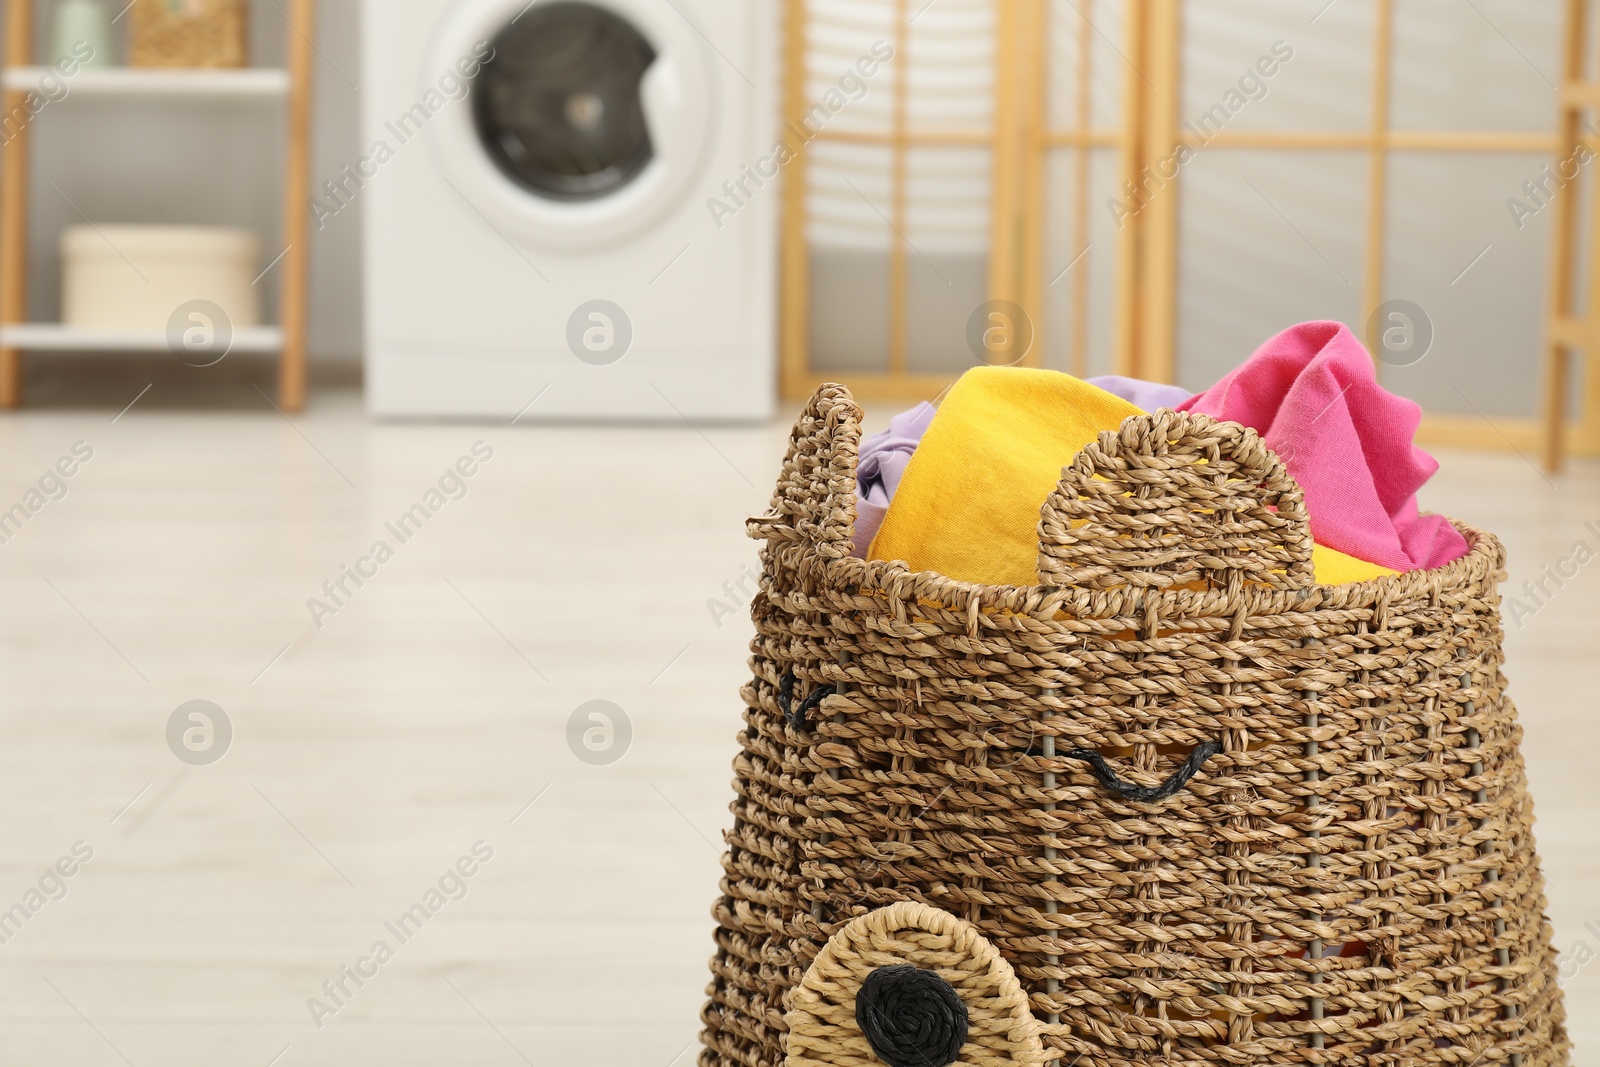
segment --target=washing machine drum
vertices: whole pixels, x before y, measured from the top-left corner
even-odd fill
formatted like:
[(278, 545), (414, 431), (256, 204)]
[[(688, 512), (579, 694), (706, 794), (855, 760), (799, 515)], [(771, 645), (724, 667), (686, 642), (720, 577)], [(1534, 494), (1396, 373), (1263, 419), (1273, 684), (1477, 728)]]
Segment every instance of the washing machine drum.
[(435, 161), (450, 184), (491, 225), (532, 245), (581, 249), (613, 246), (633, 239), (676, 209), (708, 162), (718, 110), (713, 62), (701, 29), (675, 0), (459, 0), (441, 17), (421, 74), (426, 84), (462, 64), (462, 57), (488, 55), (471, 80), (471, 107), (441, 109), (429, 130)]
[(536, 6), (493, 40), (493, 58), (485, 64), (475, 96), (475, 118), (480, 136), (492, 159), (508, 176), (534, 193), (557, 199), (578, 200), (607, 196), (639, 176), (654, 156), (641, 94), (641, 82), (658, 55), (637, 27), (611, 11), (581, 2)]

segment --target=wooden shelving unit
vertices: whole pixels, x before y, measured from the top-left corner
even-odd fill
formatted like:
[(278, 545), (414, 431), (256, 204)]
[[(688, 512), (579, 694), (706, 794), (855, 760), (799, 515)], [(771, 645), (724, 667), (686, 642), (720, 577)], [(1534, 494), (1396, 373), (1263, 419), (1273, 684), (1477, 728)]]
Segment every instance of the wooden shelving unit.
[[(195, 69), (92, 68), (73, 76), (69, 100), (99, 99), (281, 102), (287, 109), (287, 142), (282, 205), (283, 229), (278, 325), (236, 330), (230, 351), (279, 355), (279, 406), (292, 412), (305, 404), (308, 249), (306, 206), (309, 195), (310, 127), (315, 0), (286, 0), (283, 9), (290, 24), (286, 68)], [(30, 122), (0, 152), (0, 408), (17, 408), (22, 402), (22, 371), (24, 355), (69, 351), (123, 352), (139, 356), (168, 350), (165, 335), (77, 329), (61, 324), (27, 322), (30, 177)], [(30, 0), (11, 0), (7, 7), (5, 57), (0, 72), (0, 99), (4, 114), (12, 114), (49, 68), (33, 65), (34, 3)]]

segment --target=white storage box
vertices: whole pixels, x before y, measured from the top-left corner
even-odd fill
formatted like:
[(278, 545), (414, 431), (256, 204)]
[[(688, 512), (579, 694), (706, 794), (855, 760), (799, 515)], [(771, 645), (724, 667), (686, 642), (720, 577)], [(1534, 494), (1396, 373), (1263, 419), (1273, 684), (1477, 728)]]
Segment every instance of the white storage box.
[(162, 332), (179, 309), (197, 300), (220, 306), (234, 329), (260, 325), (259, 291), (251, 284), (257, 275), (260, 253), (257, 237), (249, 230), (206, 227), (133, 226), (76, 226), (65, 229), (60, 240), (63, 266), (62, 319), (65, 325), (95, 329)]

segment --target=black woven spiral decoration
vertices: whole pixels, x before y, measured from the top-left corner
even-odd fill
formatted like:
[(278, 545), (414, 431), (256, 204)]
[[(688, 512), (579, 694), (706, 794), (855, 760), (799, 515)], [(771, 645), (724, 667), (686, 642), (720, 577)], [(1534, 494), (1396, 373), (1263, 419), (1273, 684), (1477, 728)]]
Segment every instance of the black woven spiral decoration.
[(890, 1067), (946, 1067), (956, 1061), (967, 1039), (969, 1023), (968, 1008), (953, 987), (934, 972), (904, 964), (878, 968), (868, 975), (856, 997), (856, 1020), (877, 1056)]

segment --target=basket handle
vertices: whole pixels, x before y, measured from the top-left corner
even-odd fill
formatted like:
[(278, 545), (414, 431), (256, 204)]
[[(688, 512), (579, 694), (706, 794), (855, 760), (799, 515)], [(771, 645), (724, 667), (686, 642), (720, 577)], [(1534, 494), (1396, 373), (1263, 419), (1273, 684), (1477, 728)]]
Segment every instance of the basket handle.
[(1127, 418), (1118, 430), (1104, 432), (1074, 458), (1041, 510), (1039, 572), (1042, 586), (1103, 588), (1205, 586), (1236, 593), (1248, 585), (1279, 589), (1306, 589), (1315, 583), (1310, 530), (1302, 492), (1281, 461), (1251, 428), (1202, 415), (1164, 410)]
[(749, 537), (770, 542), (807, 542), (816, 555), (834, 560), (850, 555), (856, 516), (856, 471), (861, 432), (862, 411), (842, 384), (828, 383), (819, 386), (796, 421), (768, 513), (746, 520)]

